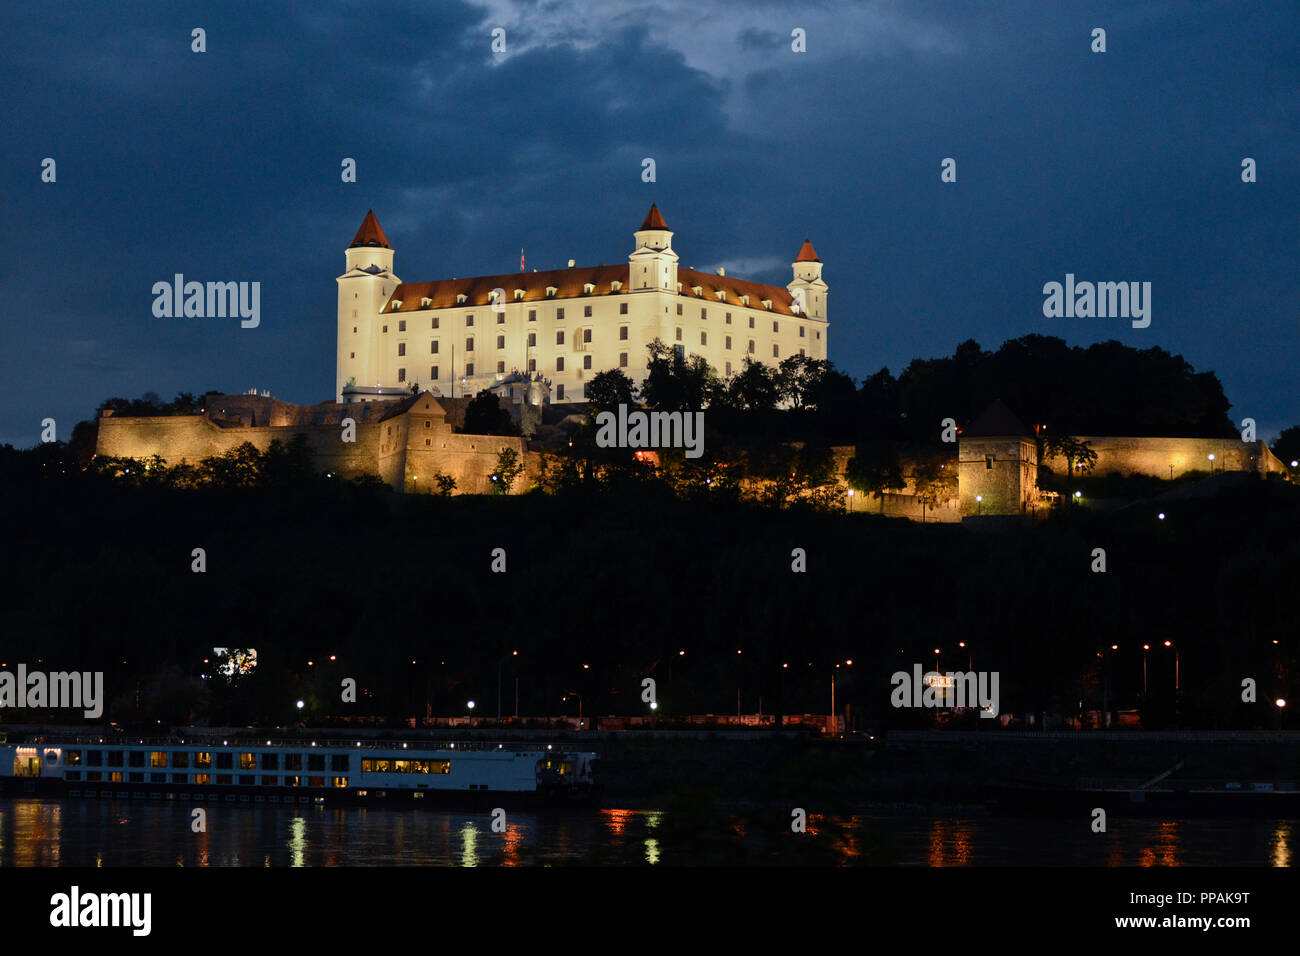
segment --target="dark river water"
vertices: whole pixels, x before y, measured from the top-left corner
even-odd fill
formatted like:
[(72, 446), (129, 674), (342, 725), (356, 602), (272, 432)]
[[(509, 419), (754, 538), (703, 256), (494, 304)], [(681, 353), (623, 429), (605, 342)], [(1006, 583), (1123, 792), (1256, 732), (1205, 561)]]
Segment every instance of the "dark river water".
[[(664, 864), (666, 844), (681, 837), (662, 832), (662, 811), (613, 808), (509, 813), (504, 832), (494, 832), (489, 814), (375, 809), (208, 807), (207, 833), (192, 833), (190, 807), (176, 804), (45, 799), (0, 799), (0, 866), (473, 866), (526, 865), (543, 862)], [(971, 808), (940, 818), (927, 814), (868, 813), (831, 819), (811, 818), (809, 833), (833, 829), (848, 836), (835, 842), (832, 854), (815, 862), (915, 866), (1187, 866), (1291, 866), (1300, 844), (1300, 821), (1197, 820), (1193, 821), (1112, 820), (1107, 834), (1091, 833), (1086, 821), (995, 817)], [(691, 841), (675, 844), (674, 863), (717, 862), (702, 851), (696, 860)], [(778, 849), (763, 862), (809, 862), (796, 857), (783, 858), (780, 846), (794, 846), (795, 836), (771, 841)], [(751, 839), (741, 822), (716, 828), (731, 841)]]

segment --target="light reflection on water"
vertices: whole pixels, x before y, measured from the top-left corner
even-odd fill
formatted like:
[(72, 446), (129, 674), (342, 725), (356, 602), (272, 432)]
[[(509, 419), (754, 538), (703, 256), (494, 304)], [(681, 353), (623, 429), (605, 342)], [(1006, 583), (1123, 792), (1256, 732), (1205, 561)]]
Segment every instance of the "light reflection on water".
[[(508, 812), (504, 832), (493, 832), (491, 814), (311, 807), (281, 809), (209, 806), (206, 832), (192, 832), (190, 806), (132, 802), (0, 799), (0, 866), (355, 866), (378, 865), (446, 866), (521, 865), (538, 858), (580, 861), (592, 851), (631, 847), (635, 852), (622, 858), (650, 864), (661, 863), (665, 849), (662, 811), (619, 809)], [(1222, 865), (1291, 866), (1294, 821), (1197, 820), (1193, 821), (1111, 820), (1106, 833), (1092, 833), (1088, 821), (991, 817), (975, 811), (946, 817), (867, 814), (846, 818), (809, 817), (819, 825), (853, 823), (838, 846), (837, 857), (843, 863), (870, 863), (881, 846), (889, 851), (879, 862), (915, 866), (1153, 866)], [(728, 827), (734, 840), (750, 839), (743, 820)]]

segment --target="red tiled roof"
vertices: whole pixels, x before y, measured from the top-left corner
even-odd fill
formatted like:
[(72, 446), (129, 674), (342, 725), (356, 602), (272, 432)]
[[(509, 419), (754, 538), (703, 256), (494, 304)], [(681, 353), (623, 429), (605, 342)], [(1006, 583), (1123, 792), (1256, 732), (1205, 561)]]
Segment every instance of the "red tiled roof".
[(820, 262), (820, 260), (817, 256), (814, 249), (809, 240), (805, 239), (796, 259), (797, 262), (803, 262), (807, 261)]
[[(504, 289), (506, 304), (516, 303), (515, 289), (524, 289), (523, 302), (569, 299), (590, 296), (624, 295), (628, 293), (629, 264), (611, 266), (582, 267), (523, 273), (515, 273), (401, 284), (395, 289), (383, 310), (387, 315), (394, 300), (403, 302), (397, 313), (403, 314), (415, 311), (489, 305), (492, 289)], [(742, 307), (740, 296), (750, 296), (749, 308), (763, 310), (762, 299), (772, 300), (771, 313), (797, 317), (791, 309), (792, 295), (784, 288), (679, 267), (678, 279), (682, 287), (682, 296), (715, 308)], [(620, 292), (614, 292), (610, 286), (615, 281), (622, 283)], [(545, 290), (553, 285), (557, 290), (554, 296), (548, 297)], [(727, 293), (725, 302), (716, 298), (719, 290)], [(589, 283), (595, 286), (592, 293), (585, 293), (584, 286)], [(467, 296), (464, 303), (456, 302), (459, 294)], [(697, 285), (701, 290), (699, 297), (692, 291)], [(421, 305), (424, 298), (431, 300), (428, 307)]]
[(650, 230), (668, 230), (666, 223), (659, 210), (656, 204), (652, 204), (649, 211), (642, 224), (639, 231)]
[(371, 209), (366, 215), (354, 238), (350, 244), (349, 248), (368, 246), (378, 246), (391, 249), (392, 248), (374, 213)]

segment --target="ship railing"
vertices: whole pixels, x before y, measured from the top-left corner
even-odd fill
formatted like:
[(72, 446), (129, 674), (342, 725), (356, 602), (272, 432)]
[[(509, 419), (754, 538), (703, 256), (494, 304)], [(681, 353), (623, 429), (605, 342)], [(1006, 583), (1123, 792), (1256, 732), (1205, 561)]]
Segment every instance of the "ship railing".
[(114, 746), (171, 748), (178, 747), (264, 748), (291, 749), (329, 749), (401, 751), (409, 750), (495, 751), (504, 752), (511, 751), (561, 754), (578, 750), (578, 748), (518, 741), (482, 741), (390, 740), (296, 739), (254, 738), (221, 736), (169, 737), (133, 737), (129, 738), (90, 736), (35, 736), (28, 739), (28, 745), (57, 746)]

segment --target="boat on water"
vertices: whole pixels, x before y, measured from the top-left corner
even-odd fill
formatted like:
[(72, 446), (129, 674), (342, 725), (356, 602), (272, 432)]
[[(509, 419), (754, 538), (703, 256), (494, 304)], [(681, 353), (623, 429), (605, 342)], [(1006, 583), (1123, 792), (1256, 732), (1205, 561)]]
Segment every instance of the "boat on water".
[(596, 754), (547, 744), (456, 742), (438, 746), (429, 741), (359, 740), (213, 736), (198, 733), (159, 738), (108, 736), (34, 736), (18, 742), (0, 741), (0, 792), (11, 795), (54, 795), (77, 799), (125, 799), (284, 805), (329, 804), (434, 807), (496, 807), (580, 803), (594, 794)]

